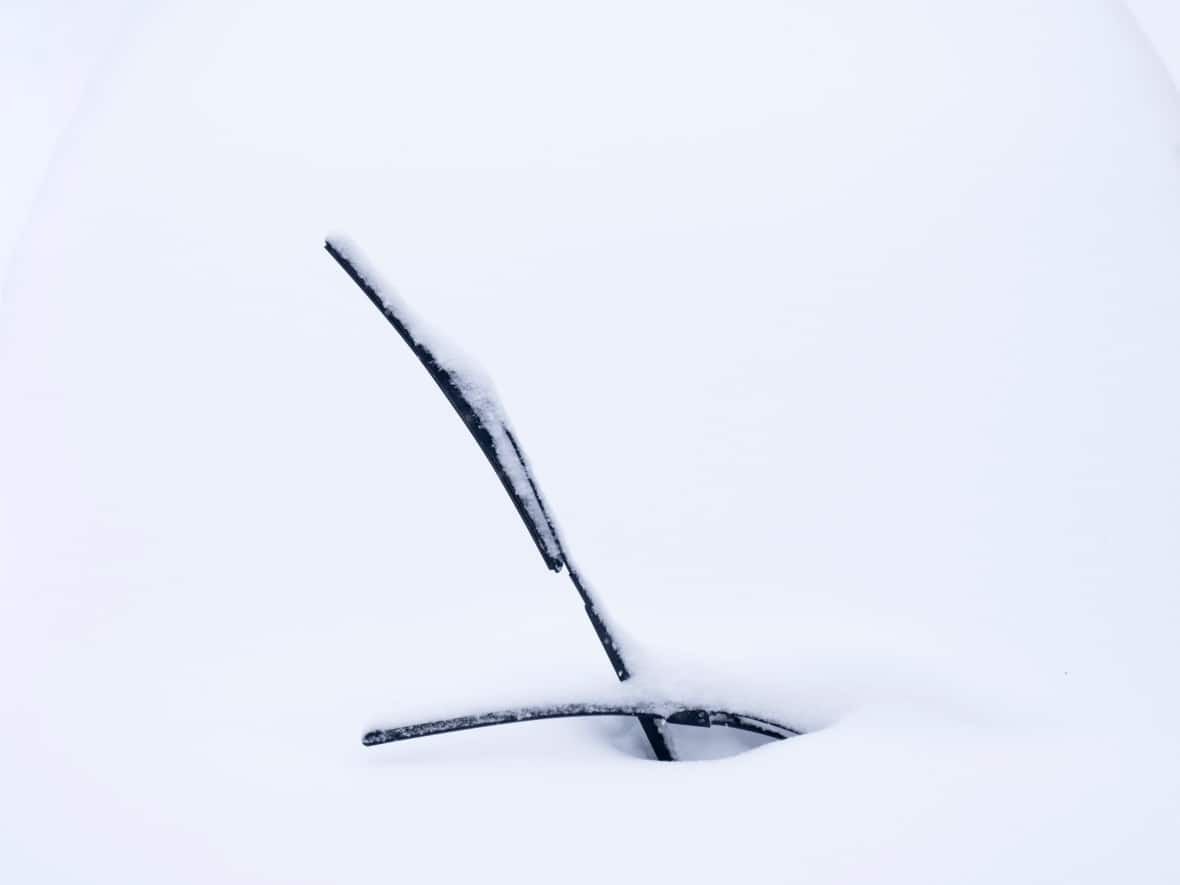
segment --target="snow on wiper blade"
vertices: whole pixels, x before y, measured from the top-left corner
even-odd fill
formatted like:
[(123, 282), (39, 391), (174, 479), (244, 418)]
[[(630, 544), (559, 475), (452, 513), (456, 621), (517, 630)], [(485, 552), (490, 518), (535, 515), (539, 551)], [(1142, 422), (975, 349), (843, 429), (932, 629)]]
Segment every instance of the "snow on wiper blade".
[(489, 383), (477, 377), (471, 366), (459, 366), (446, 345), (433, 339), (391, 287), (384, 283), (354, 246), (341, 238), (325, 240), (325, 248), (385, 317), (413, 352), (455, 410), (483, 452), (509, 496), (549, 570), (560, 571), (565, 564), (565, 556), (554, 526), (546, 510), (528, 465), (507, 421), (506, 415)]
[(550, 719), (613, 716), (627, 717), (644, 716), (676, 725), (703, 727), (718, 726), (733, 728), (780, 740), (800, 735), (800, 730), (764, 717), (696, 707), (689, 705), (652, 702), (626, 704), (574, 703), (505, 709), (389, 728), (375, 729), (365, 734), (362, 740), (363, 746), (374, 746), (428, 736), (507, 724)]

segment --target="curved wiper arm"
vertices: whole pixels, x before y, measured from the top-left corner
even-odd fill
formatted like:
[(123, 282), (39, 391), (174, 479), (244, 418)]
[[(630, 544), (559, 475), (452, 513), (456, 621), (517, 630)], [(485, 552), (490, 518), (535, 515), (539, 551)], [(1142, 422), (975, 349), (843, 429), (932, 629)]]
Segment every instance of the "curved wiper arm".
[(370, 731), (362, 739), (363, 746), (372, 746), (440, 734), (514, 723), (551, 719), (607, 716), (630, 717), (648, 717), (671, 724), (701, 727), (720, 726), (742, 730), (781, 740), (800, 735), (800, 731), (787, 725), (764, 717), (681, 704), (634, 703), (630, 704), (570, 703), (507, 709)]

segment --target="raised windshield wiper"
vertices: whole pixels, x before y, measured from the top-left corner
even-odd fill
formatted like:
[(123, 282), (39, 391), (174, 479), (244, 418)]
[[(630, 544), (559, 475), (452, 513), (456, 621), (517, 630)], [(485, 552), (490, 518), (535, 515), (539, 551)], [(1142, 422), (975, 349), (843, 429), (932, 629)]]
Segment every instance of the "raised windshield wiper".
[[(573, 563), (566, 545), (543, 500), (535, 476), (491, 387), (448, 355), (449, 347), (424, 330), (398, 296), (369, 268), (355, 247), (338, 238), (325, 240), (325, 249), (373, 303), (422, 364), (470, 432), (499, 479), (550, 571), (565, 569), (582, 602), (595, 633), (619, 681), (626, 681), (633, 676), (624, 652), (589, 584)], [(404, 739), (400, 736), (370, 742), (371, 734), (397, 734), (417, 736), (511, 722), (559, 716), (611, 715), (634, 716), (640, 724), (656, 759), (670, 761), (675, 758), (664, 728), (665, 721), (680, 724), (658, 710), (658, 703), (609, 707), (610, 712), (594, 712), (596, 705), (573, 704), (552, 708), (525, 708), (535, 714), (511, 719), (512, 711), (502, 711), (372, 733), (365, 738), (366, 745)], [(763, 721), (718, 711), (699, 711), (705, 718), (697, 724), (718, 724), (753, 731), (759, 730), (742, 724)], [(766, 735), (786, 738), (799, 732), (770, 723)], [(540, 709), (569, 711), (537, 716)], [(677, 715), (687, 715), (689, 708), (681, 708)]]

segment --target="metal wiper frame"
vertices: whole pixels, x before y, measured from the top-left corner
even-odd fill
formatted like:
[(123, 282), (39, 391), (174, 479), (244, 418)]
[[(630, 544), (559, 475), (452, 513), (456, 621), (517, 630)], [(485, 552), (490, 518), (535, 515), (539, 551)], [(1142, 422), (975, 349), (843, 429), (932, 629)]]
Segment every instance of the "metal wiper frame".
[[(472, 401), (469, 392), (474, 386), (456, 367), (447, 365), (417, 331), (404, 306), (391, 292), (382, 292), (379, 283), (358, 266), (359, 260), (344, 243), (327, 239), (324, 248), (383, 315), (421, 363), (470, 432), (505, 489), (548, 568), (553, 571), (565, 569), (580, 598), (595, 633), (619, 681), (627, 681), (632, 675), (619, 642), (614, 636), (591, 589), (570, 558), (567, 547), (542, 498), (532, 470), (502, 413)], [(781, 740), (802, 732), (764, 717), (681, 704), (652, 701), (620, 704), (576, 703), (502, 710), (372, 731), (364, 735), (363, 744), (368, 746), (455, 731), (543, 719), (595, 716), (633, 716), (639, 723), (657, 760), (674, 762), (675, 756), (666, 736), (665, 725), (726, 726)], [(484, 399), (491, 399), (490, 391), (480, 391)]]
[(780, 740), (801, 734), (787, 725), (756, 716), (675, 704), (636, 703), (631, 704), (569, 703), (556, 705), (515, 708), (388, 728), (376, 729), (365, 734), (362, 741), (366, 747), (433, 735), (513, 723), (552, 719), (590, 717), (629, 717), (650, 716), (668, 724), (699, 727), (725, 726)]

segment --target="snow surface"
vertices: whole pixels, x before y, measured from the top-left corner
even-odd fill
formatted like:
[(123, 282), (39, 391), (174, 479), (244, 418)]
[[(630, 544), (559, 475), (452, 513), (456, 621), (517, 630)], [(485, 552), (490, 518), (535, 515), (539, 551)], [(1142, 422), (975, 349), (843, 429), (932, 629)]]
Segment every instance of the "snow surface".
[(1151, 45), (1160, 63), (1167, 71), (1180, 97), (1180, 6), (1172, 0), (1128, 0), (1126, 5), (1145, 42)]
[[(1180, 357), (1180, 115), (1167, 7), (1088, 0), (729, 3), (278, 4), (147, 4), (52, 50), (61, 86), (3, 164), (21, 210), (6, 208), (0, 382), (0, 880), (19, 882), (601, 881), (968, 882), (1172, 883), (1180, 878), (1175, 626), (1180, 614), (1180, 417), (1174, 405)], [(567, 582), (545, 571), (486, 463), (430, 380), (319, 245), (331, 230), (347, 230), (436, 326), (479, 357), (506, 395), (518, 433), (600, 594), (643, 647), (641, 690), (750, 704), (809, 733), (709, 762), (656, 765), (630, 720), (540, 722), (363, 749), (366, 726), (620, 691)], [(14, 82), (38, 82), (33, 55), (4, 54)]]

